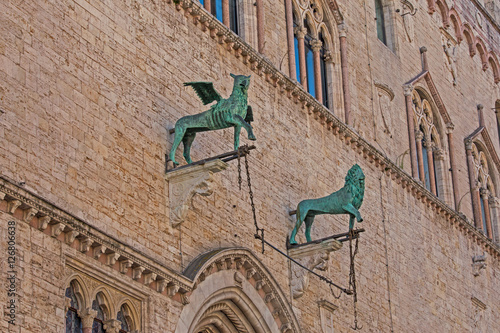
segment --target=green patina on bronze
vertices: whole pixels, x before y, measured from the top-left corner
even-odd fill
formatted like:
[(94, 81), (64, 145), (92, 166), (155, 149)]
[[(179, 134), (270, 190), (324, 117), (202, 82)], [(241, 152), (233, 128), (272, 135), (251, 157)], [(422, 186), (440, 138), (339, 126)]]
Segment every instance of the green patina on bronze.
[(297, 221), (290, 238), (290, 244), (297, 244), (295, 238), (298, 230), (304, 221), (306, 225), (305, 235), (308, 243), (311, 242), (310, 232), (312, 224), (316, 215), (327, 214), (350, 214), (349, 230), (353, 229), (355, 217), (359, 223), (363, 221), (359, 209), (363, 201), (365, 185), (365, 176), (361, 168), (356, 163), (348, 172), (345, 178), (345, 183), (344, 187), (328, 196), (316, 199), (309, 199), (301, 201), (298, 205), (296, 213)]
[(250, 76), (238, 75), (230, 74), (234, 81), (233, 89), (232, 93), (228, 99), (223, 99), (220, 95), (214, 88), (212, 82), (188, 82), (183, 84), (186, 86), (191, 86), (195, 91), (202, 101), (204, 105), (217, 101), (209, 110), (198, 114), (185, 116), (179, 119), (175, 125), (175, 134), (174, 141), (168, 158), (175, 164), (179, 164), (175, 160), (175, 153), (182, 140), (184, 147), (183, 155), (187, 163), (192, 163), (190, 156), (190, 149), (196, 135), (195, 133), (234, 127), (234, 149), (237, 150), (239, 146), (239, 137), (242, 126), (247, 131), (249, 140), (256, 140), (250, 123), (253, 119), (252, 109), (247, 103), (247, 97), (248, 87), (250, 83)]

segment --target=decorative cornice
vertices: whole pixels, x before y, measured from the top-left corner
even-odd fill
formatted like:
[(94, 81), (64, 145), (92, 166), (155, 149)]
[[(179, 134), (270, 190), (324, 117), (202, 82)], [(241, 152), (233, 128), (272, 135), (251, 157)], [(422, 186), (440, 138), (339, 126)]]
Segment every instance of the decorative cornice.
[[(113, 255), (114, 261), (119, 257), (121, 262), (129, 262), (127, 269), (133, 266), (135, 270), (135, 277), (139, 276), (138, 271), (145, 271), (156, 274), (157, 279), (167, 280), (169, 284), (177, 286), (182, 294), (192, 290), (192, 282), (173, 270), (157, 262), (153, 259), (110, 236), (35, 194), (0, 176), (0, 191), (7, 202), (16, 202), (16, 208), (22, 211), (21, 216), (26, 216), (25, 210), (37, 210), (36, 214), (29, 220), (24, 219), (25, 222), (56, 238), (64, 232), (63, 242), (70, 243), (74, 241), (79, 241), (78, 249), (83, 253), (97, 260), (107, 250), (107, 256)], [(15, 211), (11, 210), (6, 212), (14, 215)], [(44, 225), (39, 228), (41, 219)]]

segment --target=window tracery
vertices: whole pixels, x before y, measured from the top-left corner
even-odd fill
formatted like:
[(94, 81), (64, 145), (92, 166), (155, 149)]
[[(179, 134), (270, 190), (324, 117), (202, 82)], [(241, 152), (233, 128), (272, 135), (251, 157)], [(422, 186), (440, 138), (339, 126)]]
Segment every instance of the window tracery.
[(80, 316), (78, 315), (78, 311), (81, 307), (80, 303), (77, 298), (76, 292), (74, 287), (76, 282), (72, 282), (68, 287), (65, 292), (65, 296), (69, 301), (69, 305), (68, 309), (66, 313), (66, 333), (82, 333), (82, 322)]
[(489, 162), (485, 151), (483, 150), (478, 142), (474, 142), (472, 145), (472, 152), (476, 189), (474, 195), (476, 195), (479, 203), (480, 203), (480, 225), (483, 233), (489, 238), (493, 238), (492, 221), (493, 214), (489, 203), (494, 201), (496, 194), (493, 181)]
[(441, 147), (440, 135), (437, 127), (435, 123), (434, 113), (430, 103), (425, 97), (420, 95), (418, 91), (414, 90), (412, 97), (413, 109), (416, 129), (415, 138), (415, 143), (417, 154), (417, 169), (419, 178), (427, 189), (437, 196), (440, 197), (440, 187), (442, 187), (442, 176), (437, 171), (444, 166), (439, 165), (444, 158), (444, 151)]
[(329, 64), (331, 61), (331, 48), (329, 44), (330, 36), (325, 21), (325, 14), (320, 4), (315, 0), (299, 0), (292, 3), (293, 11), (293, 24), (286, 25), (293, 30), (294, 42), (293, 49), (293, 54), (289, 54), (289, 61), (295, 63), (295, 77), (308, 92), (324, 105), (328, 108), (331, 104), (329, 96), (328, 86), (329, 78), (331, 71)]
[(71, 270), (68, 287), (65, 291), (67, 299), (66, 333), (80, 333), (84, 332), (101, 333), (117, 332), (126, 333), (138, 333), (140, 328), (140, 314), (141, 301), (128, 295), (125, 290), (119, 290), (100, 282), (95, 279), (80, 273), (76, 274)]

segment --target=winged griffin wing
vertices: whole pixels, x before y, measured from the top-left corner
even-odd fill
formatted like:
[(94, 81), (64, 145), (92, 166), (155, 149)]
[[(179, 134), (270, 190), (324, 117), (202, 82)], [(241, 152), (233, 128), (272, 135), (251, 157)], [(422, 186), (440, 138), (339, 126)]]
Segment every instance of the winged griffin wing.
[(187, 82), (183, 84), (185, 85), (183, 86), (191, 86), (199, 97), (203, 103), (205, 105), (206, 105), (214, 101), (218, 101), (222, 99), (222, 98), (218, 92), (214, 89), (213, 84), (212, 82)]

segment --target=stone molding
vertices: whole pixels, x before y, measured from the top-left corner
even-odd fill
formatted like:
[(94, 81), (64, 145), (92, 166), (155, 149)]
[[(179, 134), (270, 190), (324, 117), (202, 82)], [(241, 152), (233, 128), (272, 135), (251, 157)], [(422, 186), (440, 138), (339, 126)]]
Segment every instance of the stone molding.
[(234, 279), (234, 283), (237, 288), (242, 284), (242, 279), (253, 282), (251, 283), (257, 292), (262, 289), (260, 296), (265, 303), (275, 315), (275, 322), (283, 325), (288, 324), (287, 329), (282, 332), (300, 332), (300, 328), (297, 320), (287, 300), (286, 296), (273, 278), (271, 274), (250, 250), (243, 248), (221, 248), (200, 255), (189, 264), (183, 273), (188, 278), (194, 281), (193, 290), (199, 285), (209, 276), (217, 272), (231, 270), (235, 271)]
[[(0, 176), (0, 191), (7, 202), (7, 213), (14, 215), (18, 209), (22, 217), (26, 216), (25, 210), (33, 209), (37, 211), (30, 221), (24, 218), (24, 222), (57, 239), (68, 244), (78, 242), (76, 248), (82, 253), (97, 260), (105, 254), (107, 264), (114, 269), (126, 274), (129, 268), (134, 268), (134, 276), (143, 283), (142, 271), (147, 274), (152, 273), (156, 274), (157, 279), (166, 281), (167, 285), (176, 286), (181, 296), (192, 290), (192, 282), (173, 270), (158, 263), (154, 260), (114, 238), (98, 230), (87, 223), (59, 208), (35, 194)], [(12, 211), (13, 205), (9, 203), (15, 202), (16, 210)], [(119, 260), (120, 265), (113, 265)], [(157, 289), (152, 283), (151, 288)]]
[(221, 160), (217, 159), (208, 162), (204, 164), (183, 167), (178, 169), (174, 169), (166, 173), (165, 178), (168, 182), (168, 187), (170, 206), (170, 223), (174, 228), (179, 226), (185, 219), (189, 210), (193, 207), (192, 203), (193, 197), (197, 194), (204, 196), (209, 196), (213, 193), (212, 184), (214, 179), (212, 174), (225, 170), (229, 165)]

